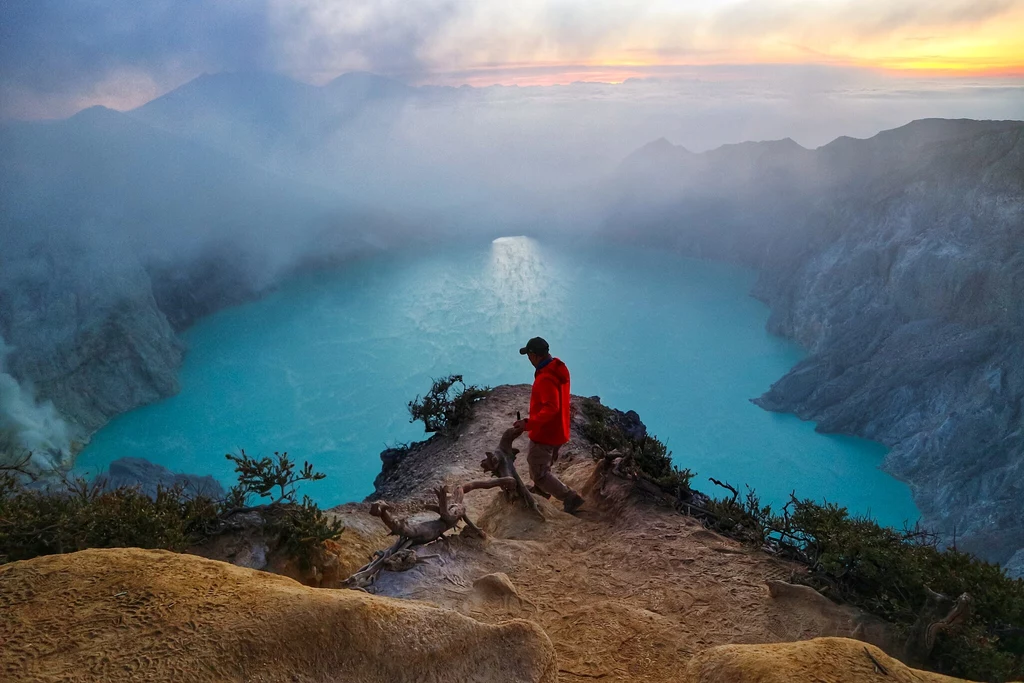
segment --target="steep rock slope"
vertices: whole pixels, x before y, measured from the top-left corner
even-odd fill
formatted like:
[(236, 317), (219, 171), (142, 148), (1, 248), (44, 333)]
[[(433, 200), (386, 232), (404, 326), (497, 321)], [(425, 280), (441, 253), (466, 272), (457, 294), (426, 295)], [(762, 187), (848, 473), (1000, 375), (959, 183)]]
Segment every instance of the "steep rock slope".
[(1024, 309), (1024, 123), (928, 120), (862, 140), (843, 138), (812, 152), (789, 142), (738, 145), (697, 156), (661, 141), (639, 151), (622, 166), (607, 228), (694, 254), (743, 262), (761, 271), (754, 293), (772, 307), (769, 330), (797, 340), (810, 354), (756, 402), (769, 410), (788, 411), (819, 422), (819, 430), (859, 435), (882, 442), (892, 449), (884, 467), (910, 483), (927, 526), (957, 537), (958, 546), (1007, 564), (1024, 542), (1024, 538)]

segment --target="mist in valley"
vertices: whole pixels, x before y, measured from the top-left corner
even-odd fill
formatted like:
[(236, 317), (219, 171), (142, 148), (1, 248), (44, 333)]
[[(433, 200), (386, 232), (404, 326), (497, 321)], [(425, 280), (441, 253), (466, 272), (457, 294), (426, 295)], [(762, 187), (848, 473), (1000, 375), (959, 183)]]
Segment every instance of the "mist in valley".
[[(2, 176), (2, 329), (11, 347), (13, 377), (26, 378), (21, 393), (34, 393), (36, 381), (55, 374), (51, 359), (109, 311), (128, 301), (140, 309), (153, 308), (149, 327), (160, 330), (162, 314), (178, 330), (206, 312), (259, 295), (294, 271), (392, 247), (450, 239), (488, 239), (511, 233), (548, 237), (608, 233), (609, 216), (616, 215), (610, 197), (665, 191), (658, 183), (679, 184), (670, 172), (629, 185), (622, 163), (643, 146), (663, 138), (697, 153), (740, 142), (789, 138), (809, 150), (842, 135), (865, 136), (922, 116), (965, 117), (1018, 110), (1024, 102), (1020, 89), (965, 81), (914, 86), (852, 69), (805, 67), (694, 68), (689, 76), (540, 87), (416, 87), (369, 73), (346, 73), (319, 87), (277, 74), (250, 72), (204, 75), (139, 107), (122, 112), (95, 105), (64, 119), (6, 122), (0, 130), (0, 172)], [(762, 191), (738, 165), (717, 181), (734, 199)], [(115, 407), (72, 410), (88, 432)], [(54, 420), (54, 442), (67, 446), (66, 425)], [(174, 384), (170, 379), (141, 393), (155, 397)], [(6, 424), (20, 424), (8, 411)]]

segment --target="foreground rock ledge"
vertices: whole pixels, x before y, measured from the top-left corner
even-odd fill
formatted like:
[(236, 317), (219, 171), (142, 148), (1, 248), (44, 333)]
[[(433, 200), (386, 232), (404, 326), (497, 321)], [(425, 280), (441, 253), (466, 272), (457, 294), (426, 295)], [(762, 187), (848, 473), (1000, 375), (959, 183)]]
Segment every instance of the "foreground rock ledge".
[(687, 667), (687, 683), (733, 683), (737, 682), (784, 683), (811, 681), (818, 683), (859, 683), (867, 681), (886, 681), (890, 683), (956, 683), (962, 680), (939, 674), (912, 669), (885, 654), (882, 650), (859, 641), (845, 638), (818, 638), (809, 641), (760, 645), (729, 645), (712, 648), (694, 657)]
[(289, 579), (188, 555), (142, 549), (97, 549), (41, 558), (0, 566), (0, 679), (24, 681), (223, 681), (227, 680), (325, 682), (552, 682), (558, 679), (553, 646), (541, 628), (523, 619), (488, 625), (452, 611), (419, 603), (372, 596), (354, 591), (316, 590)]

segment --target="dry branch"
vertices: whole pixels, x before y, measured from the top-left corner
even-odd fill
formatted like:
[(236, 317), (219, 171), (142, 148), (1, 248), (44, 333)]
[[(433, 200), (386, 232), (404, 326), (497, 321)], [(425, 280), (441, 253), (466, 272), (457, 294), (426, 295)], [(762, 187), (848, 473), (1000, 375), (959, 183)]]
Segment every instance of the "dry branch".
[(954, 600), (946, 595), (935, 592), (925, 585), (926, 601), (922, 607), (914, 624), (911, 628), (904, 647), (903, 660), (914, 666), (925, 666), (934, 647), (938, 634), (954, 629), (964, 623), (971, 616), (974, 601), (971, 595), (964, 593)]
[(424, 508), (439, 514), (437, 519), (414, 522), (407, 517), (396, 517), (387, 502), (378, 501), (371, 504), (369, 512), (380, 519), (398, 539), (389, 549), (376, 552), (373, 560), (343, 582), (346, 587), (364, 589), (371, 585), (380, 571), (390, 566), (411, 567), (415, 562), (403, 553), (414, 546), (425, 545), (437, 540), (461, 521), (475, 534), (483, 536), (483, 532), (467, 515), (464, 500), (465, 494), (478, 489), (502, 487), (511, 501), (519, 497), (543, 521), (543, 515), (532, 495), (518, 474), (513, 461), (520, 450), (513, 447), (514, 440), (522, 434), (524, 430), (512, 427), (503, 432), (496, 452), (488, 452), (481, 464), (482, 469), (494, 475), (491, 479), (470, 481), (455, 487), (441, 486), (434, 490), (437, 501), (425, 503)]
[(425, 508), (438, 513), (438, 519), (412, 522), (407, 518), (396, 517), (387, 503), (380, 500), (370, 505), (370, 514), (379, 518), (399, 538), (389, 549), (375, 553), (374, 559), (343, 582), (346, 587), (365, 589), (372, 584), (379, 572), (384, 568), (409, 568), (416, 563), (405, 551), (415, 546), (428, 544), (442, 537), (445, 532), (453, 528), (462, 521), (477, 534), (483, 533), (469, 518), (465, 510), (464, 495), (472, 490), (502, 487), (507, 491), (515, 489), (516, 481), (511, 477), (499, 477), (487, 480), (476, 480), (455, 487), (441, 486), (434, 490), (438, 502), (426, 504)]
[(877, 673), (888, 676), (889, 673), (885, 666), (882, 665), (872, 654), (867, 647), (862, 648), (869, 659), (870, 659), (874, 666)]
[[(516, 456), (520, 451), (512, 446), (514, 440), (522, 434), (524, 430), (513, 427), (508, 429), (503, 433), (496, 452), (486, 452), (486, 456), (481, 462), (481, 468), (499, 478), (512, 477), (515, 481), (515, 491), (519, 493), (519, 498), (543, 521), (544, 517), (535, 500), (516, 470), (515, 463)], [(510, 500), (513, 492), (509, 492)]]
[(709, 481), (716, 485), (731, 491), (733, 495), (732, 502), (734, 502), (738, 499), (739, 491), (733, 486), (726, 482), (722, 482), (712, 477), (709, 477)]
[(465, 493), (478, 489), (492, 488), (500, 486), (508, 490), (515, 486), (515, 480), (509, 477), (469, 482), (451, 489), (447, 486), (438, 487), (434, 492), (437, 498), (437, 503), (429, 503), (424, 507), (439, 514), (439, 519), (411, 523), (407, 518), (398, 518), (393, 515), (390, 506), (381, 500), (373, 503), (370, 508), (370, 514), (381, 518), (382, 522), (396, 535), (409, 539), (415, 545), (423, 545), (438, 539), (447, 531), (466, 519), (464, 499)]

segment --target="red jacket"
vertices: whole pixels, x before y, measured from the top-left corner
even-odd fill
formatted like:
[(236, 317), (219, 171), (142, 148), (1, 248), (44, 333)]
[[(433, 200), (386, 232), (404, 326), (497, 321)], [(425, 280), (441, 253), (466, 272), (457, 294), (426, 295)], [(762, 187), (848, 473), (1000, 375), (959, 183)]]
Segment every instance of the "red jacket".
[(544, 445), (559, 446), (569, 441), (570, 433), (570, 376), (566, 365), (557, 357), (536, 371), (531, 394), (529, 413), (525, 427), (531, 441)]

